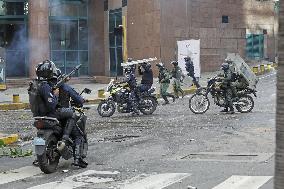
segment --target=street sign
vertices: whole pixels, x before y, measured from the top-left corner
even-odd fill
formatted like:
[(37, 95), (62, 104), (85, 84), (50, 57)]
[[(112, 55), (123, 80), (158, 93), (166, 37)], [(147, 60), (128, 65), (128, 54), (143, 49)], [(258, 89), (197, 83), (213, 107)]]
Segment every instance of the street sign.
[(5, 66), (6, 66), (5, 63), (6, 56), (5, 55), (5, 49), (1, 47), (0, 48), (0, 90), (6, 90), (6, 81)]

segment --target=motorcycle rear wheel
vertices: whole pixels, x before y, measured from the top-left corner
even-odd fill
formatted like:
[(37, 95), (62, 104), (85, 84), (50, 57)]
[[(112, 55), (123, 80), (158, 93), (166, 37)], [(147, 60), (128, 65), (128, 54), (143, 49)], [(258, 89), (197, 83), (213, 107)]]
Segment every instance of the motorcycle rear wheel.
[(59, 161), (60, 157), (59, 153), (55, 152), (57, 151), (57, 143), (58, 141), (54, 135), (51, 135), (46, 141), (46, 148), (43, 154), (41, 155), (37, 155), (37, 159), (38, 161), (39, 167), (41, 170), (43, 172), (47, 174), (53, 173), (56, 171)]
[(199, 94), (195, 94), (190, 97), (189, 102), (189, 107), (192, 112), (196, 114), (202, 114), (206, 112), (209, 108), (210, 106), (210, 102), (207, 96), (206, 96), (202, 94), (198, 93)]
[(100, 116), (103, 117), (111, 117), (115, 112), (115, 108), (116, 110), (115, 104), (114, 102), (106, 101), (101, 101), (100, 104), (99, 104), (97, 109)]
[(243, 113), (247, 113), (251, 112), (254, 107), (254, 102), (253, 98), (249, 95), (241, 95), (243, 96), (239, 97), (239, 99), (237, 103), (237, 105), (235, 105), (235, 106), (238, 111), (238, 112)]
[(140, 112), (145, 115), (150, 115), (154, 113), (157, 107), (157, 103), (156, 101), (153, 97), (147, 96), (142, 98), (143, 103), (144, 103), (140, 109)]

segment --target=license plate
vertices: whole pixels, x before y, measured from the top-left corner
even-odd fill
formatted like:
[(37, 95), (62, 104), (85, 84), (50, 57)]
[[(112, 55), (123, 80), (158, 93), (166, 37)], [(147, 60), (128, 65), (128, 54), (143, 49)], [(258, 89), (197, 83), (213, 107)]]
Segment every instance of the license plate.
[(45, 144), (45, 140), (44, 139), (39, 137), (35, 137), (33, 143), (35, 146), (44, 146)]

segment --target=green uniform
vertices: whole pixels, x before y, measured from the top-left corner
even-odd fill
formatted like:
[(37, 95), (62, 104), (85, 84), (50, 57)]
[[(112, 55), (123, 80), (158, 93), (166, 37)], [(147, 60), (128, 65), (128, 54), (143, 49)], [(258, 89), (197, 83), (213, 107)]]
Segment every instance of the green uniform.
[(232, 87), (233, 75), (232, 71), (229, 68), (228, 70), (224, 72), (224, 86), (225, 94), (226, 108), (229, 107), (232, 112), (234, 108), (233, 107), (233, 99), (234, 87)]
[(162, 97), (165, 100), (165, 104), (168, 104), (169, 102), (167, 98), (167, 96), (172, 97), (174, 102), (175, 98), (175, 97), (169, 93), (167, 91), (169, 87), (170, 83), (170, 80), (171, 76), (165, 68), (159, 70), (159, 77), (160, 89), (160, 93)]
[(172, 77), (174, 78), (173, 83), (173, 85), (174, 93), (177, 98), (179, 97), (178, 93), (180, 92), (182, 95), (183, 96), (184, 96), (184, 92), (181, 87), (181, 80), (182, 80), (184, 76), (181, 69), (177, 64), (176, 67), (175, 65), (172, 71)]

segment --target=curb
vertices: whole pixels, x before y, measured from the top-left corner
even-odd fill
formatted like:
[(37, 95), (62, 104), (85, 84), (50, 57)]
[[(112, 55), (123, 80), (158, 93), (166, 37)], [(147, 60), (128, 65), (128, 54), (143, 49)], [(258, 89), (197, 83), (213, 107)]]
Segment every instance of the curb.
[(14, 110), (25, 109), (29, 109), (29, 103), (3, 103), (5, 104), (0, 104), (0, 110), (8, 111), (9, 110)]
[(6, 136), (0, 137), (0, 146), (5, 145), (11, 144), (17, 142), (19, 138), (19, 135), (17, 134), (10, 134), (12, 135), (8, 135)]

